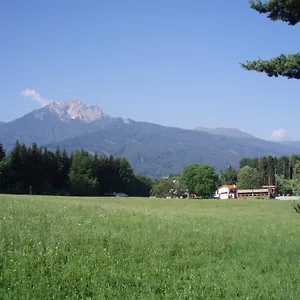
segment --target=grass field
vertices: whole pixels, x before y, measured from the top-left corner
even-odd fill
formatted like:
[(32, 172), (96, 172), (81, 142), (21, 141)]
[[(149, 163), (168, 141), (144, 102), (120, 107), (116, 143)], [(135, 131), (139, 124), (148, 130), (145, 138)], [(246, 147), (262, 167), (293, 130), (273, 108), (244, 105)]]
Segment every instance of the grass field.
[(300, 299), (300, 216), (293, 211), (288, 202), (271, 200), (176, 200), (120, 198), (86, 198), (10, 196), (2, 195), (0, 201), (0, 299), (164, 299), (285, 299)]

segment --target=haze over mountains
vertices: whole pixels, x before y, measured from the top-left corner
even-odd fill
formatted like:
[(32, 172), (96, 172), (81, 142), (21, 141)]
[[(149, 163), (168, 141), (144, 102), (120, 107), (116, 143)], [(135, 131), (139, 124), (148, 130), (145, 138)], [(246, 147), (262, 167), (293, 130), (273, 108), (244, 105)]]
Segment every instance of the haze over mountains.
[(223, 128), (209, 129), (201, 126), (191, 130), (163, 126), (156, 124), (109, 116), (104, 113), (99, 106), (88, 107), (79, 100), (73, 99), (59, 103), (53, 102), (22, 117), (7, 123), (0, 123), (0, 140), (8, 151), (13, 147), (17, 139), (29, 146), (34, 142), (41, 146), (46, 146), (54, 151), (56, 147), (66, 149), (69, 153), (82, 149), (94, 153), (125, 157), (131, 164), (134, 170), (148, 176), (156, 177), (167, 176), (172, 173), (180, 173), (186, 165), (194, 163), (206, 163), (212, 165), (219, 171), (229, 165), (238, 166), (239, 160), (245, 157), (257, 157), (269, 155), (289, 155), (300, 152), (300, 142), (290, 142), (282, 143), (263, 140), (233, 128)]

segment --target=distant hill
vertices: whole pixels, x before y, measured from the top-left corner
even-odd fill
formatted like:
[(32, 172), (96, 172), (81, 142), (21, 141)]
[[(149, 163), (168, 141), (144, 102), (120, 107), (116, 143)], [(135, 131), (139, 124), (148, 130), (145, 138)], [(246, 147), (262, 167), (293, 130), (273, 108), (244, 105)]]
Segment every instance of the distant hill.
[(254, 136), (244, 132), (239, 129), (235, 128), (226, 128), (222, 127), (212, 128), (201, 127), (197, 127), (193, 130), (214, 134), (231, 137), (240, 138), (255, 138)]
[(12, 148), (17, 139), (29, 146), (34, 142), (41, 146), (47, 146), (53, 150), (58, 146), (70, 153), (84, 148), (91, 153), (103, 154), (124, 157), (128, 159), (135, 171), (154, 177), (167, 176), (172, 173), (180, 173), (186, 165), (194, 163), (204, 163), (209, 164), (220, 170), (229, 165), (237, 167), (240, 160), (245, 157), (258, 157), (268, 155), (289, 155), (300, 152), (300, 143), (278, 143), (259, 139), (238, 129), (223, 128), (209, 129), (203, 128), (192, 130), (188, 130), (172, 127), (168, 127), (146, 122), (137, 122), (131, 119), (115, 118), (107, 115), (97, 106), (88, 107), (79, 100), (72, 99), (61, 103), (53, 102), (43, 108), (35, 110), (17, 119), (0, 126), (0, 140), (8, 151)]

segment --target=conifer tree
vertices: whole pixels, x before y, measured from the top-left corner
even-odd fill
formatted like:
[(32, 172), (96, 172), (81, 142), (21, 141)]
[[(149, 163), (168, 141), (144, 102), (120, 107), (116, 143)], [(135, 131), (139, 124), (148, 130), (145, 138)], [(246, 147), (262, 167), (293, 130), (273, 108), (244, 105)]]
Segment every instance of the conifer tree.
[(6, 154), (6, 152), (5, 151), (2, 143), (0, 143), (0, 162), (5, 158)]
[[(246, 63), (241, 63), (242, 67), (247, 70), (253, 70), (258, 72), (262, 72), (266, 74), (270, 77), (285, 77), (289, 79), (300, 79), (300, 52), (296, 53), (287, 55), (282, 54), (269, 60), (264, 60), (260, 58), (255, 61), (246, 61)], [(268, 0), (263, 2), (260, 0), (255, 1), (249, 1), (251, 8), (262, 14), (266, 14), (269, 19), (273, 21), (279, 20), (286, 23), (291, 26), (294, 26), (300, 22), (300, 0)]]

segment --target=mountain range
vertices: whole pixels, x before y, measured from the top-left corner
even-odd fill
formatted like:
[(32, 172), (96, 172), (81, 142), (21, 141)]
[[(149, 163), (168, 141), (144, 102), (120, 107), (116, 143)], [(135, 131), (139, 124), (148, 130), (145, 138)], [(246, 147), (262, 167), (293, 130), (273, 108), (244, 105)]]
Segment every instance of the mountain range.
[(190, 130), (131, 120), (118, 117), (112, 117), (104, 113), (99, 106), (87, 106), (79, 100), (74, 99), (58, 103), (54, 102), (12, 121), (6, 123), (0, 122), (0, 140), (8, 151), (13, 147), (17, 139), (29, 146), (34, 142), (41, 146), (46, 146), (53, 151), (58, 147), (71, 153), (77, 150), (84, 149), (91, 153), (119, 156), (127, 158), (134, 170), (142, 174), (156, 178), (176, 173), (180, 173), (185, 166), (194, 163), (204, 163), (212, 165), (218, 171), (230, 165), (238, 168), (239, 160), (245, 157), (258, 157), (270, 155), (278, 156), (287, 155), (300, 152), (300, 142), (290, 142), (282, 143), (263, 140), (234, 128), (222, 128), (210, 129), (203, 127), (199, 127)]

